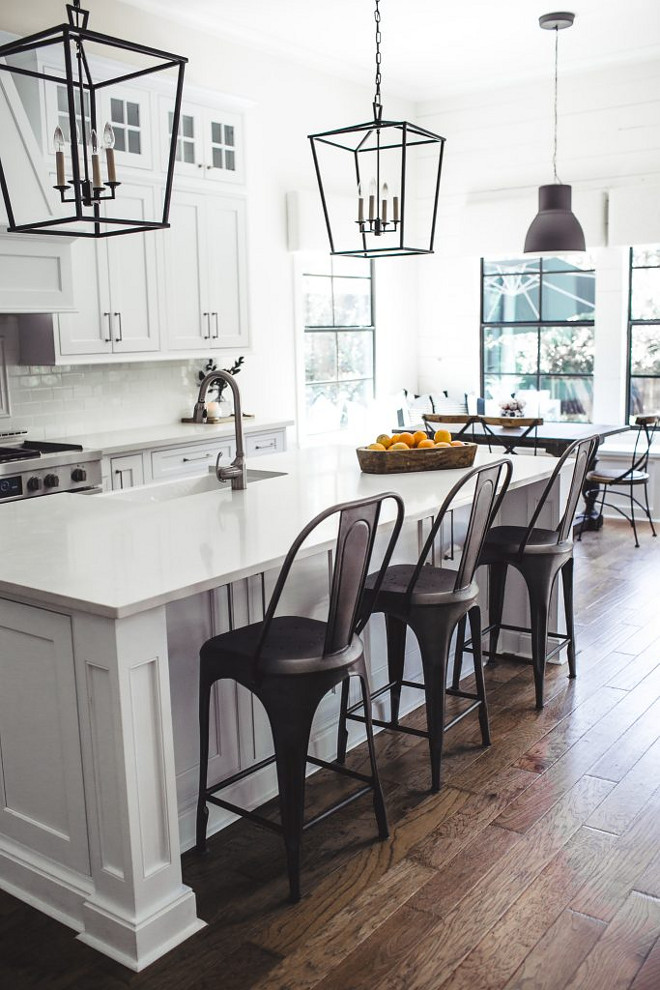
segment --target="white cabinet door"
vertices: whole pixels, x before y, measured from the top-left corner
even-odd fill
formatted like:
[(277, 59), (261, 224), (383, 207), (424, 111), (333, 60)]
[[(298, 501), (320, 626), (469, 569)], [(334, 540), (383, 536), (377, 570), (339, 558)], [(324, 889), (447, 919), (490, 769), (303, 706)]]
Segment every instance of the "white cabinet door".
[(166, 300), (166, 320), (169, 350), (196, 351), (207, 354), (225, 347), (248, 346), (246, 229), (246, 203), (241, 197), (224, 197), (191, 192), (178, 192), (173, 195), (171, 210), (171, 227), (163, 235), (164, 281), (162, 293)]
[(247, 282), (246, 233), (246, 216), (245, 201), (236, 197), (206, 197), (207, 251), (209, 270), (209, 277), (212, 347), (218, 348), (248, 345)]
[(81, 762), (78, 713), (70, 618), (47, 610), (1, 600), (0, 605), (0, 795), (0, 833), (32, 850), (85, 875), (90, 873), (86, 815)]
[(177, 191), (173, 196), (170, 209), (170, 228), (162, 232), (162, 241), (164, 261), (164, 281), (163, 292), (166, 302), (166, 320), (169, 348), (174, 350), (207, 351), (211, 345), (212, 326), (208, 298), (208, 267), (206, 247), (206, 201), (201, 195)]
[[(245, 183), (245, 172), (243, 142), (243, 119), (240, 114), (227, 110), (183, 103), (181, 110), (177, 148), (175, 174), (191, 178), (238, 184)], [(173, 114), (173, 100), (162, 98), (160, 116), (161, 126), (161, 154), (166, 154), (172, 132)]]
[(112, 457), (110, 462), (111, 470), (111, 486), (113, 490), (121, 490), (144, 484), (145, 480), (143, 458), (142, 452), (135, 454)]
[(75, 301), (77, 312), (58, 315), (60, 351), (62, 355), (103, 354), (112, 353), (113, 328), (107, 266), (107, 247), (101, 242), (86, 238), (80, 238), (71, 245), (73, 267), (75, 272)]
[[(107, 253), (109, 285), (113, 323), (113, 350), (120, 353), (157, 351), (159, 346), (157, 267), (156, 254), (156, 232), (149, 231), (116, 236), (105, 239)], [(118, 197), (107, 210), (111, 216), (128, 216), (138, 219), (148, 219), (154, 217), (153, 192), (151, 188), (122, 184), (118, 189)]]

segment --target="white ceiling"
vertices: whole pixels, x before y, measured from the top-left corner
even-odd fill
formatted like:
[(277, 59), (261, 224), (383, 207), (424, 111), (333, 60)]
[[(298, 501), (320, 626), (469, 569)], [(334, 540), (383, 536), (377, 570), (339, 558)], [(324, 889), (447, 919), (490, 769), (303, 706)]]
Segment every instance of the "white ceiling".
[[(553, 72), (554, 46), (552, 33), (540, 30), (537, 16), (559, 9), (549, 0), (463, 0), (451, 4), (436, 0), (381, 0), (383, 100), (388, 93), (416, 100), (435, 100), (456, 92), (517, 82)], [(370, 85), (374, 74), (374, 0), (124, 0), (134, 6), (191, 26), (286, 56)], [(576, 14), (575, 26), (559, 35), (560, 74), (624, 63), (640, 62), (660, 58), (660, 4), (654, 0), (569, 0), (568, 9)]]

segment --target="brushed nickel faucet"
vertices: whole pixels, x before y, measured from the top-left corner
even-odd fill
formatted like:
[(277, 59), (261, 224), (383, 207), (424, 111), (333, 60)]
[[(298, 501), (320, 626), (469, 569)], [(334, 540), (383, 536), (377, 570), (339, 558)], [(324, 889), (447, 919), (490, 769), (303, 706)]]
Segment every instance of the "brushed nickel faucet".
[(215, 370), (206, 375), (200, 385), (198, 397), (193, 414), (193, 422), (202, 423), (206, 397), (209, 387), (216, 381), (220, 380), (228, 384), (232, 392), (234, 401), (234, 416), (236, 451), (236, 455), (231, 465), (220, 467), (219, 462), (223, 452), (219, 453), (216, 462), (216, 476), (219, 481), (230, 481), (232, 490), (243, 490), (247, 488), (247, 472), (245, 460), (242, 414), (240, 393), (235, 378), (225, 370)]

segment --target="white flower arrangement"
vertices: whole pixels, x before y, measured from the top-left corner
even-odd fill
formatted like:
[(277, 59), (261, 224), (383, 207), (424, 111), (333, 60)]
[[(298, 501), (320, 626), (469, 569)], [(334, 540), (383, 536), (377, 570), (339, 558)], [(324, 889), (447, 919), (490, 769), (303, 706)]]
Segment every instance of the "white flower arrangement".
[(510, 399), (501, 402), (500, 409), (501, 416), (506, 417), (520, 417), (524, 415), (525, 401), (521, 399), (517, 399), (513, 393)]

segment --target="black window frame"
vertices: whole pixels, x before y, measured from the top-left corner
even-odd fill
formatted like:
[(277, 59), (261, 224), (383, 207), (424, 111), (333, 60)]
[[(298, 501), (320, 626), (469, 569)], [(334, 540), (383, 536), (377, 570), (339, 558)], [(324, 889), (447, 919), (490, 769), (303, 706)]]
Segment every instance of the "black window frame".
[[(633, 283), (633, 270), (660, 269), (660, 263), (653, 265), (633, 265), (635, 246), (630, 246), (629, 251), (628, 274), (627, 345), (626, 393), (625, 421), (631, 423), (639, 413), (633, 413), (631, 406), (632, 400), (632, 378), (653, 379), (660, 379), (660, 374), (633, 375), (632, 366), (633, 326), (658, 326), (660, 331), (660, 318), (648, 320), (633, 318), (632, 313)], [(653, 413), (657, 410), (649, 410), (648, 415)]]
[[(536, 371), (525, 377), (535, 378), (536, 390), (540, 390), (541, 378), (583, 379), (588, 378), (594, 383), (594, 370), (590, 374), (571, 372), (550, 375), (540, 371), (541, 355), (541, 336), (543, 330), (558, 327), (595, 327), (595, 316), (590, 320), (543, 320), (543, 275), (573, 274), (577, 271), (587, 273), (593, 272), (596, 278), (596, 267), (581, 269), (570, 267), (563, 268), (557, 267), (558, 257), (554, 256), (546, 260), (552, 263), (552, 267), (544, 270), (544, 258), (540, 256), (530, 256), (529, 262), (538, 262), (539, 288), (538, 305), (539, 315), (538, 319), (527, 319), (503, 321), (499, 320), (485, 321), (484, 303), (486, 279), (494, 277), (494, 273), (484, 271), (486, 265), (503, 264), (495, 259), (480, 258), (480, 338), (479, 343), (480, 365), (480, 394), (484, 397), (486, 392), (485, 352), (484, 339), (486, 330), (510, 327), (528, 327), (536, 330), (537, 344)], [(526, 274), (512, 270), (509, 274)]]

